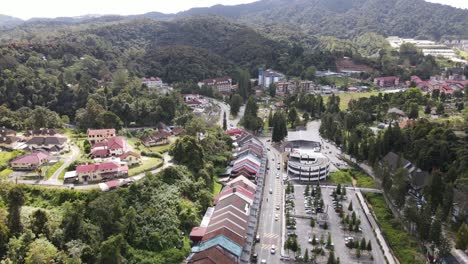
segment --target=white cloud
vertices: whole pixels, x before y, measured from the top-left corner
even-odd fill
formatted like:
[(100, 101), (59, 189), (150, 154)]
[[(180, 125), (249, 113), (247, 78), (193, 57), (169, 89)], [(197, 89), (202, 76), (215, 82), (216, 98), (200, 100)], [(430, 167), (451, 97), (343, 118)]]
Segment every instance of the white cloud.
[(460, 8), (468, 9), (468, 1), (466, 0), (426, 0), (427, 2), (438, 3), (442, 4), (449, 5)]
[(254, 2), (256, 0), (199, 0), (195, 1), (191, 0), (0, 0), (0, 14), (8, 15), (18, 17), (24, 19), (28, 19), (34, 17), (50, 17), (79, 16), (89, 14), (118, 14), (122, 15), (139, 14), (155, 11), (166, 13), (173, 13), (189, 9), (193, 7), (206, 7), (218, 4), (231, 5)]

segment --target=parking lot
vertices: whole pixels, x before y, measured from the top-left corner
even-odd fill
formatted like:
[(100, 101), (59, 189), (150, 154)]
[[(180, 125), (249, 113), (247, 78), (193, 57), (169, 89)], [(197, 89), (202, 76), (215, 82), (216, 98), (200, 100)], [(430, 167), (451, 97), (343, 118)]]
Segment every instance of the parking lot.
[[(335, 186), (317, 187), (310, 186), (306, 192), (306, 185), (293, 185), (294, 189), (293, 194), (286, 194), (286, 208), (290, 208), (289, 212), (290, 220), (286, 225), (285, 242), (289, 236), (296, 236), (297, 243), (301, 249), (300, 255), (304, 256), (305, 250), (309, 250), (308, 254), (309, 258), (315, 258), (317, 263), (327, 263), (330, 252), (333, 251), (335, 256), (340, 258), (340, 263), (385, 263), (383, 255), (378, 246), (372, 230), (356, 197), (353, 188), (348, 188), (335, 194), (337, 188)], [(367, 247), (369, 239), (372, 250), (368, 252)], [(363, 236), (366, 241), (364, 248), (361, 246)], [(294, 257), (295, 253), (289, 250), (289, 256)], [(311, 226), (311, 219), (313, 219), (314, 227)], [(356, 244), (359, 244), (359, 250), (356, 249)], [(352, 208), (348, 209), (350, 203), (352, 203)], [(294, 207), (288, 204), (294, 203)], [(313, 242), (314, 236), (316, 240)]]

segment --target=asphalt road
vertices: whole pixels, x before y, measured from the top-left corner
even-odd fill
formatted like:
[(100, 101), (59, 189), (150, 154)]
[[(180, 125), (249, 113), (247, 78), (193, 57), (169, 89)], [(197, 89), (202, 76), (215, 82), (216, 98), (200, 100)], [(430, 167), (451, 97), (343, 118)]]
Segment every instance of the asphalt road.
[(240, 120), (243, 116), (245, 110), (245, 106), (241, 106), (241, 107), (237, 116), (233, 119), (229, 119), (230, 113), (230, 106), (224, 102), (212, 99), (212, 102), (218, 104), (221, 110), (220, 113), (220, 118), (218, 122), (221, 127), (222, 127), (223, 123), (223, 113), (226, 113), (227, 119), (227, 125), (228, 129), (230, 128), (237, 127), (238, 124)]
[[(282, 162), (280, 159), (280, 153), (272, 147), (270, 143), (263, 139), (266, 147), (271, 150), (267, 152), (270, 170), (266, 173), (263, 202), (260, 215), (258, 233), (260, 237), (260, 242), (256, 244), (255, 251), (258, 255), (258, 262), (265, 259), (267, 263), (280, 263), (280, 257), (283, 243), (281, 239), (281, 235), (284, 223), (283, 219), (283, 207), (284, 201), (282, 177), (283, 172), (277, 171), (278, 161)], [(276, 253), (272, 255), (271, 250), (273, 244), (276, 249)], [(275, 209), (277, 205), (281, 208), (279, 210)], [(277, 220), (275, 220), (275, 215), (279, 216)], [(277, 173), (279, 173), (279, 178), (276, 178)]]

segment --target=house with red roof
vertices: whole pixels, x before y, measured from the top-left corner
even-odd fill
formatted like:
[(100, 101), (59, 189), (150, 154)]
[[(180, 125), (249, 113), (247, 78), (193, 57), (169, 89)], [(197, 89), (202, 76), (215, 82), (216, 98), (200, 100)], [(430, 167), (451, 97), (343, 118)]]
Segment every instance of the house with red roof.
[(97, 143), (95, 142), (100, 142), (104, 140), (109, 138), (116, 137), (116, 130), (114, 129), (88, 129), (87, 131), (87, 135), (88, 141), (92, 144)]
[(78, 181), (82, 183), (92, 181), (92, 182), (105, 180), (112, 179), (120, 177), (128, 177), (128, 166), (121, 166), (115, 162), (105, 162), (103, 163), (92, 164), (86, 165), (81, 165), (77, 166), (76, 171)]
[(142, 84), (144, 84), (149, 88), (151, 88), (162, 87), (163, 83), (162, 79), (158, 77), (151, 77), (147, 78), (142, 78)]
[(119, 156), (127, 152), (128, 146), (126, 141), (121, 137), (113, 137), (111, 138), (105, 139), (101, 141), (94, 144), (91, 148), (91, 157), (96, 158), (103, 158)]
[(228, 77), (221, 77), (223, 78), (206, 79), (199, 82), (198, 85), (200, 88), (205, 85), (209, 87), (211, 87), (215, 89), (219, 92), (223, 94), (230, 94), (232, 91), (232, 78)]
[(383, 77), (380, 77), (374, 78), (374, 84), (383, 88), (388, 87), (394, 87), (399, 85), (400, 78), (395, 76), (387, 76)]
[(244, 134), (245, 132), (244, 130), (237, 128), (232, 128), (228, 130), (227, 129), (226, 134), (228, 134), (230, 136), (238, 136)]
[(11, 166), (13, 170), (23, 170), (30, 171), (35, 170), (39, 168), (50, 160), (50, 156), (46, 153), (41, 152), (37, 152), (35, 153), (27, 154), (16, 158), (10, 162), (10, 166)]
[(151, 147), (156, 146), (165, 145), (170, 143), (169, 138), (172, 134), (169, 132), (163, 129), (159, 129), (159, 130), (150, 135), (151, 136), (143, 137), (141, 140), (143, 145), (147, 147)]
[(121, 161), (126, 163), (129, 166), (135, 166), (139, 165), (142, 161), (141, 157), (140, 155), (136, 153), (131, 151), (128, 151), (121, 155), (120, 154), (120, 159)]

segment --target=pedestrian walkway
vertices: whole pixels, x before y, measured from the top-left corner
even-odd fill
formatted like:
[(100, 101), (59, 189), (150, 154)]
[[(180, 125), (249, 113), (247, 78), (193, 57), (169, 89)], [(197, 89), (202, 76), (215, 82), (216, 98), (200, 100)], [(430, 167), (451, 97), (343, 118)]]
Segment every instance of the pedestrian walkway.
[(360, 204), (362, 208), (365, 213), (366, 217), (374, 231), (377, 239), (379, 242), (382, 248), (385, 257), (388, 261), (389, 264), (396, 264), (397, 262), (392, 254), (388, 245), (382, 234), (382, 233), (373, 215), (368, 207), (367, 203), (364, 198), (360, 190), (356, 188), (356, 192), (355, 192), (360, 202)]

